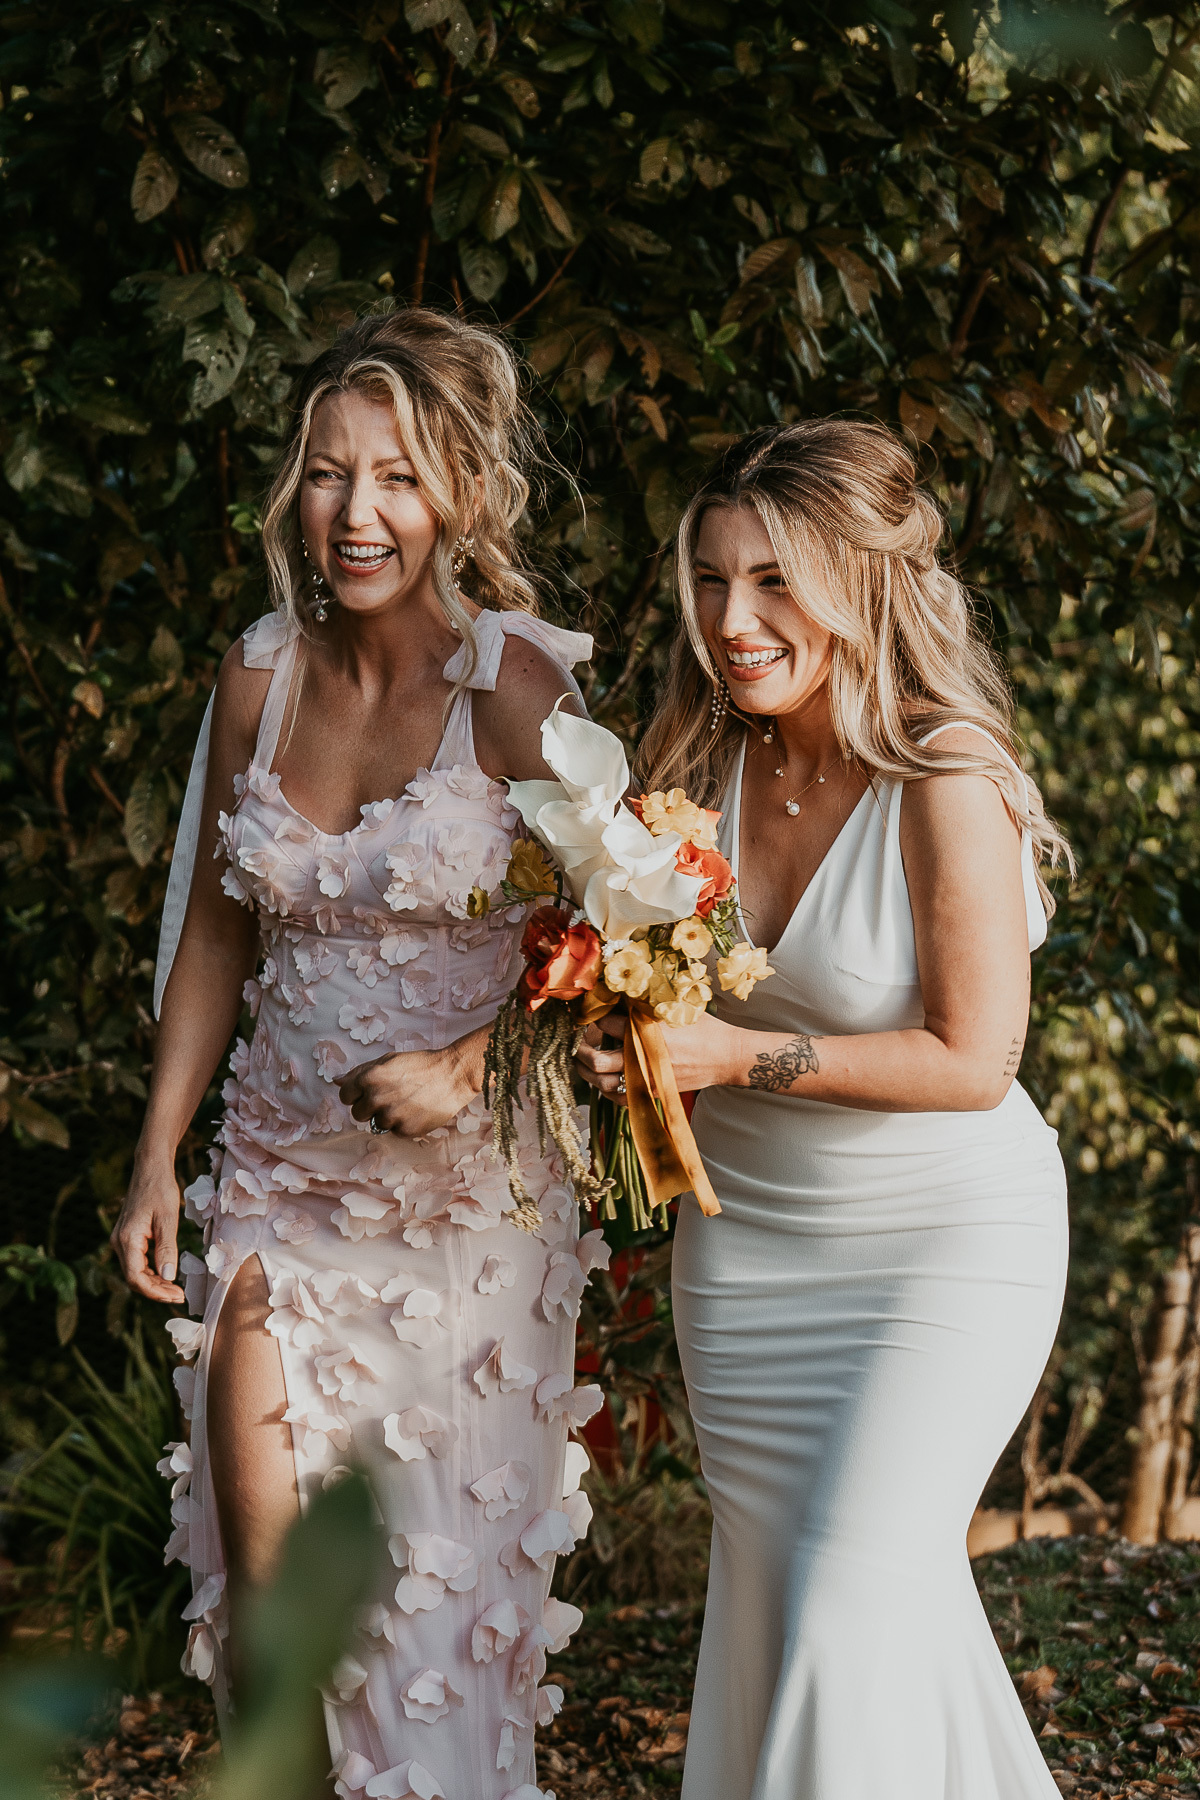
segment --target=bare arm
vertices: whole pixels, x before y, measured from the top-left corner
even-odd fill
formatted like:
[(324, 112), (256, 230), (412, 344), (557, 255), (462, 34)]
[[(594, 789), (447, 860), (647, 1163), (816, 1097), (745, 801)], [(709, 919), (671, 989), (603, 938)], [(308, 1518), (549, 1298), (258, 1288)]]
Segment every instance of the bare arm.
[[(256, 966), (258, 935), (255, 915), (225, 894), (220, 884), (224, 866), (210, 855), (218, 834), (218, 813), (234, 806), (233, 778), (250, 760), (269, 675), (242, 667), (240, 642), (224, 659), (217, 686), (197, 858), (181, 937), (163, 999), (147, 1108), (135, 1155), (131, 1183), (112, 1238), (126, 1278), (136, 1291), (163, 1302), (178, 1303), (184, 1296), (176, 1285), (179, 1192), (174, 1170), (175, 1152), (206, 1090), (240, 1015), (243, 985)], [(147, 1254), (153, 1244), (153, 1268)]]
[[(913, 916), (918, 965), (926, 1017), (922, 1028), (815, 1039), (804, 1034), (762, 1033), (706, 1017), (696, 1025), (664, 1033), (681, 1090), (723, 1084), (783, 1093), (874, 1111), (976, 1111), (999, 1106), (1017, 1073), (1027, 1025), (1029, 998), (1028, 940), (1017, 829), (997, 786), (988, 777), (953, 774), (911, 782), (905, 788), (901, 817), (901, 845)], [(581, 1052), (582, 1073), (612, 1091), (620, 1057), (593, 1045)], [(977, 733), (946, 733), (944, 746), (978, 754)]]

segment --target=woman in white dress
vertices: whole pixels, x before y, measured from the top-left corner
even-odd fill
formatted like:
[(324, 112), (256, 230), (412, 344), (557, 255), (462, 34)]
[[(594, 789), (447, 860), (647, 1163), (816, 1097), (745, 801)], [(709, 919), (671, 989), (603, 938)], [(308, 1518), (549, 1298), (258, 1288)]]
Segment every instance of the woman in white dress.
[[(518, 821), (503, 780), (544, 775), (538, 730), (591, 641), (536, 620), (512, 533), (529, 491), (520, 464), (527, 428), (511, 354), (496, 335), (426, 310), (363, 319), (307, 369), (264, 519), (264, 543), (276, 604), (225, 656), (194, 768), (172, 868), (159, 969), (161, 1020), (148, 1111), (115, 1241), (130, 1285), (153, 1300), (178, 1303), (176, 1150), (247, 1001), (257, 1020), (250, 1044), (237, 1043), (211, 1170), (184, 1196), (207, 1253), (181, 1259), (187, 1301), (202, 1321), (172, 1320), (191, 1444), (167, 1446), (177, 1528), (166, 1553), (191, 1563), (187, 1670), (212, 1682), (221, 1713), (238, 1681), (239, 1606), (271, 1577), (286, 1528), (312, 1495), (352, 1463), (366, 1468), (387, 1531), (390, 1560), (325, 1693), (335, 1792), (345, 1800), (537, 1800), (532, 1734), (562, 1702), (559, 1688), (539, 1685), (548, 1649), (559, 1647), (583, 1615), (547, 1596), (554, 1562), (586, 1528), (588, 1505), (577, 1484), (587, 1454), (566, 1435), (600, 1405), (598, 1389), (572, 1390), (574, 1320), (589, 1267), (605, 1260), (598, 1232), (578, 1243), (573, 1195), (527, 1125), (526, 1183), (537, 1207), (517, 1220), (481, 1098), (483, 1049), (512, 965), (524, 915), (499, 893)], [(470, 553), (474, 588), (502, 610), (484, 609), (455, 585)]]
[[(682, 519), (677, 566), (685, 622), (642, 754), (643, 789), (680, 787), (722, 812), (721, 845), (738, 873), (742, 935), (768, 951), (773, 972), (745, 1004), (728, 995), (696, 1026), (666, 1033), (680, 1089), (700, 1090), (692, 1123), (723, 1212), (708, 1220), (685, 1199), (674, 1246), (674, 1317), (714, 1520), (710, 1585), (683, 1788), (684, 1800), (1031, 1800), (1057, 1792), (1022, 1713), (971, 1579), (965, 1529), (987, 1476), (1027, 1405), (1050, 1351), (1061, 1307), (1067, 1247), (1064, 1173), (1054, 1136), (1015, 1079), (1027, 1027), (1030, 952), (1044, 940), (1050, 902), (1037, 866), (1067, 851), (1014, 757), (1011, 698), (975, 630), (962, 586), (935, 558), (944, 524), (902, 444), (882, 427), (815, 420), (757, 433), (729, 450)], [(591, 1080), (615, 1092), (620, 1058), (597, 1045), (581, 1053)]]

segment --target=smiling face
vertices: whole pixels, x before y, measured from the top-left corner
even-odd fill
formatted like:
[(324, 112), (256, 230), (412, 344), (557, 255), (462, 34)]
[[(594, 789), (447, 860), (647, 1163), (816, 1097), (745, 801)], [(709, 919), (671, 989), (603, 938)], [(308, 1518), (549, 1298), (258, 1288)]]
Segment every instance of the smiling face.
[(417, 474), (400, 441), (395, 414), (391, 402), (354, 391), (332, 395), (319, 405), (313, 419), (302, 478), (299, 512), (300, 531), (312, 563), (335, 599), (349, 611), (369, 614), (427, 589), (432, 597), (431, 560), (440, 532), (440, 520), (420, 490)]
[(749, 506), (712, 505), (703, 513), (697, 534), (693, 570), (698, 622), (716, 667), (728, 682), (733, 703), (741, 712), (761, 716), (782, 716), (798, 710), (825, 686), (830, 672), (833, 641), (831, 634), (810, 617), (785, 585), (769, 536), (759, 517)]

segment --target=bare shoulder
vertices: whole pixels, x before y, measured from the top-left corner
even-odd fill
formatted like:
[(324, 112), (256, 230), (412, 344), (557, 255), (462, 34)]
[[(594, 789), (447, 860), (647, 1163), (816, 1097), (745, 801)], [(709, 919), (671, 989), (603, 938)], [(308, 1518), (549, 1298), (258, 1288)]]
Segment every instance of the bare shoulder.
[(1011, 780), (1012, 771), (991, 744), (976, 731), (958, 730), (940, 735), (938, 746), (973, 757), (985, 754), (996, 775), (952, 770), (905, 781), (900, 819), (900, 839), (905, 868), (911, 882), (922, 870), (941, 879), (948, 868), (965, 869), (967, 865), (996, 869), (1011, 862), (1015, 869), (1020, 840), (1017, 826), (999, 782)]
[(214, 736), (219, 740), (227, 740), (233, 748), (245, 750), (248, 758), (256, 739), (259, 723), (273, 674), (272, 669), (247, 667), (244, 661), (242, 641), (239, 637), (223, 656), (216, 681), (213, 723)]
[(564, 694), (563, 710), (579, 713), (581, 709), (562, 667), (540, 647), (523, 638), (511, 636), (506, 639), (495, 688), (475, 695), (475, 728), (477, 749), (482, 765), (489, 773), (519, 779), (538, 779), (547, 773), (541, 754), (540, 726)]
[(1015, 831), (1016, 824), (1004, 793), (1011, 789), (1016, 771), (989, 737), (980, 732), (963, 726), (940, 733), (935, 741), (938, 750), (983, 761), (994, 774), (949, 769), (905, 783), (904, 810), (908, 823), (933, 832), (981, 831), (989, 834), (1005, 823)]

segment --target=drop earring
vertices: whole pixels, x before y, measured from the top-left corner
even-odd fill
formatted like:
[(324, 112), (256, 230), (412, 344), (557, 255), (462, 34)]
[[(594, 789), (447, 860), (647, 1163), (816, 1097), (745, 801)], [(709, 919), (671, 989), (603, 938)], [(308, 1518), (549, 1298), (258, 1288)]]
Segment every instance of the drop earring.
[(474, 547), (474, 536), (469, 534), (460, 538), (456, 543), (452, 552), (451, 565), (452, 578), (457, 581), (463, 572), (473, 553)]
[(305, 561), (309, 563), (313, 603), (313, 614), (315, 622), (324, 623), (328, 617), (328, 603), (324, 588), (324, 581), (313, 565), (306, 543), (302, 545)]
[(727, 713), (731, 698), (727, 683), (724, 677), (718, 674), (713, 684), (713, 695), (710, 708), (710, 735), (715, 734), (721, 726)]

